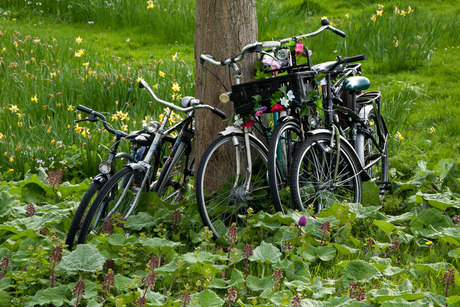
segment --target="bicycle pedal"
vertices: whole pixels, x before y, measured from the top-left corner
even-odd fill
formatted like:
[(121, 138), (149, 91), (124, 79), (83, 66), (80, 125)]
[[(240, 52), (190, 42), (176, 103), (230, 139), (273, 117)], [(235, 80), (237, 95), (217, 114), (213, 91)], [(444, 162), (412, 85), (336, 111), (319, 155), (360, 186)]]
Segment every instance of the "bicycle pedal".
[(380, 186), (379, 194), (383, 194), (387, 193), (392, 194), (393, 192), (392, 181), (384, 181), (380, 182), (375, 183)]

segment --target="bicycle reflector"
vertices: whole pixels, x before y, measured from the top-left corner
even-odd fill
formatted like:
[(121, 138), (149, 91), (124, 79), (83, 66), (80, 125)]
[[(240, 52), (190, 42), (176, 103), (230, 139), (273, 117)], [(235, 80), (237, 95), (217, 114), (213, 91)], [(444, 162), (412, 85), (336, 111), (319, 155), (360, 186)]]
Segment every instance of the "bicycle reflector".
[(225, 103), (227, 103), (231, 101), (231, 92), (224, 92), (226, 93), (222, 93), (219, 97), (220, 102)]
[(99, 165), (99, 170), (101, 173), (106, 175), (110, 173), (111, 169), (111, 165), (110, 163), (106, 161), (102, 161)]

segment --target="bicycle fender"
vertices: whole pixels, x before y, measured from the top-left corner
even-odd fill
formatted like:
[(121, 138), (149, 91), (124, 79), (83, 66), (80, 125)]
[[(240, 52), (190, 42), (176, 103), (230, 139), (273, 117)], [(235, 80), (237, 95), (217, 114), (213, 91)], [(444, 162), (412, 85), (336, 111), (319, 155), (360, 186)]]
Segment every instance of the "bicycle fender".
[[(362, 180), (366, 181), (370, 179), (369, 178), (367, 174), (363, 169), (357, 153), (353, 146), (351, 145), (349, 141), (342, 136), (340, 136), (340, 145), (343, 146), (348, 147), (353, 156), (352, 157), (355, 161), (355, 163), (358, 167), (358, 172), (361, 174)], [(310, 135), (314, 135), (321, 134), (321, 133), (328, 134), (332, 136), (332, 131), (327, 129), (315, 129), (307, 132), (307, 138), (309, 134)]]
[(99, 183), (103, 184), (107, 182), (108, 180), (108, 176), (104, 174), (98, 174), (94, 179), (93, 177), (93, 181), (99, 182)]
[(224, 131), (219, 132), (220, 135), (224, 136), (233, 134), (238, 133), (243, 133), (243, 130), (237, 127), (231, 126), (227, 126)]
[(127, 167), (128, 167), (132, 169), (133, 170), (137, 170), (146, 171), (146, 168), (139, 163), (135, 162), (133, 163), (129, 163), (124, 166)]

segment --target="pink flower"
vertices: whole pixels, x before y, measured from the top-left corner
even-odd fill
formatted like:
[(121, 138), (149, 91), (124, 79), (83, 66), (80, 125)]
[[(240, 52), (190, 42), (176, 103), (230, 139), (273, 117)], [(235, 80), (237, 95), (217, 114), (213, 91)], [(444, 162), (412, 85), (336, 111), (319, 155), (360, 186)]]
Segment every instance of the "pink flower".
[(305, 226), (307, 222), (306, 216), (304, 215), (299, 219), (298, 224), (300, 226)]
[(274, 59), (270, 57), (264, 57), (262, 60), (262, 62), (264, 65), (271, 66), (271, 69), (279, 69), (281, 67), (279, 63)]
[(304, 48), (303, 44), (301, 44), (301, 40), (300, 42), (296, 44), (295, 49), (295, 53), (296, 55), (303, 52), (303, 48)]
[(251, 128), (250, 127), (254, 126), (255, 121), (253, 120), (251, 120), (247, 122), (241, 127), (247, 128)]
[(257, 112), (255, 114), (256, 117), (258, 117), (262, 114), (268, 109), (266, 108), (268, 107), (264, 106), (260, 108), (259, 108)]
[(275, 104), (270, 110), (270, 112), (275, 113), (275, 112), (279, 112), (285, 109), (285, 107), (279, 104)]

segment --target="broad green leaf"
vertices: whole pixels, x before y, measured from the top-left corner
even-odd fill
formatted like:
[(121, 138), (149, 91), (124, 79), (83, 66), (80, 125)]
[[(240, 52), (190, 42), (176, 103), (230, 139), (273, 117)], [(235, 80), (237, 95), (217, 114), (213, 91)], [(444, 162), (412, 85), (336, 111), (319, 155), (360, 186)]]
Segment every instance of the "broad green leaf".
[(402, 222), (410, 220), (414, 217), (415, 214), (412, 212), (406, 212), (400, 215), (396, 216), (389, 216), (382, 214), (384, 213), (379, 212), (376, 217), (378, 219), (380, 219), (393, 224)]
[(355, 301), (348, 296), (346, 295), (338, 297), (332, 297), (328, 298), (327, 302), (331, 305), (329, 306), (337, 307), (348, 306), (352, 305)]
[(458, 295), (452, 295), (454, 296), (449, 296), (448, 300), (445, 302), (448, 304), (456, 304), (460, 303), (460, 296)]
[(70, 292), (67, 285), (59, 285), (58, 287), (42, 289), (37, 291), (31, 300), (26, 302), (26, 306), (36, 306), (37, 304), (41, 306), (51, 304), (55, 306), (63, 306), (64, 304), (69, 302), (67, 297), (65, 293)]
[(371, 297), (379, 302), (391, 301), (392, 300), (399, 298), (401, 298), (407, 301), (412, 301), (421, 299), (425, 295), (422, 293), (402, 292), (397, 290), (385, 288), (386, 289), (373, 289), (369, 291), (368, 292), (368, 293)]
[(223, 300), (214, 292), (211, 290), (207, 289), (191, 296), (191, 301), (194, 302), (196, 297), (198, 299), (195, 306), (201, 306), (205, 307), (214, 306), (221, 306), (226, 302)]
[(153, 238), (143, 238), (139, 239), (139, 243), (143, 246), (144, 246), (152, 250), (153, 253), (158, 254), (166, 254), (175, 248), (181, 246), (182, 244), (178, 242), (170, 241), (166, 239), (155, 237)]
[(443, 262), (440, 262), (436, 263), (430, 263), (412, 264), (412, 267), (418, 270), (421, 270), (427, 272), (436, 273), (443, 269), (446, 269), (450, 267), (451, 266), (449, 263)]
[(326, 245), (324, 246), (320, 246), (316, 247), (316, 252), (319, 258), (323, 261), (329, 261), (336, 257), (337, 252), (335, 248), (331, 246)]
[(148, 213), (144, 212), (139, 212), (138, 214), (129, 216), (126, 221), (125, 226), (126, 228), (139, 231), (140, 230), (144, 228), (148, 229), (153, 227), (157, 225), (158, 221), (153, 216)]
[(330, 244), (335, 247), (337, 250), (339, 254), (343, 255), (347, 255), (354, 254), (360, 251), (359, 250), (359, 249), (352, 248), (348, 246), (343, 244), (334, 243)]
[(125, 235), (117, 233), (110, 235), (108, 239), (108, 243), (113, 246), (116, 246), (121, 247), (130, 244), (134, 244), (138, 242), (138, 238), (133, 236), (126, 237)]
[(273, 289), (274, 284), (272, 276), (268, 276), (268, 277), (262, 279), (258, 277), (251, 275), (247, 277), (246, 281), (248, 288), (252, 291), (262, 291), (266, 289)]
[(449, 299), (444, 296), (440, 295), (430, 292), (425, 292), (422, 301), (427, 302), (431, 305), (429, 306), (446, 306), (446, 301)]
[(148, 290), (146, 294), (146, 299), (148, 303), (149, 306), (163, 306), (166, 302), (167, 299), (166, 298), (163, 294), (149, 290)]
[(92, 272), (97, 269), (101, 270), (105, 262), (105, 259), (93, 245), (85, 244), (79, 244), (76, 249), (68, 255), (63, 257), (61, 263), (56, 268), (70, 272)]
[(452, 258), (460, 258), (460, 248), (458, 248), (453, 250), (452, 250), (448, 252), (448, 256)]
[(313, 299), (308, 299), (308, 298), (302, 300), (302, 305), (300, 306), (317, 307), (330, 307), (330, 303), (326, 301), (320, 301)]
[(440, 210), (444, 210), (451, 207), (458, 208), (456, 209), (460, 208), (460, 200), (458, 200), (452, 199), (452, 193), (448, 192), (444, 193), (429, 194), (425, 194), (420, 192), (416, 194), (416, 202), (420, 204), (424, 201), (428, 202), (428, 204)]
[(301, 258), (296, 257), (293, 262), (292, 262), (288, 265), (285, 268), (286, 278), (293, 281), (297, 280), (309, 283), (310, 281), (311, 276), (308, 265), (303, 261), (302, 262)]
[(303, 292), (307, 290), (309, 291), (307, 292), (311, 292), (310, 285), (309, 281), (308, 283), (300, 280), (293, 280), (291, 281), (284, 281), (284, 285), (290, 289), (296, 292)]
[(313, 299), (317, 299), (322, 298), (335, 293), (336, 292), (335, 287), (324, 287), (321, 282), (314, 282), (316, 283), (312, 286), (310, 288), (313, 293)]
[(2, 225), (0, 229), (4, 227), (10, 227), (9, 229), (15, 228), (15, 233), (21, 231), (21, 232), (27, 229), (31, 229), (32, 230), (37, 231), (41, 229), (50, 224), (59, 224), (63, 218), (63, 216), (57, 212), (46, 212), (42, 214), (36, 214), (30, 217), (20, 218), (7, 222)]
[(437, 209), (432, 208), (424, 210), (417, 215), (417, 220), (411, 223), (411, 227), (421, 227), (428, 228), (430, 227), (440, 231), (442, 227), (451, 227), (450, 217), (444, 215), (443, 212)]
[(14, 198), (11, 194), (6, 191), (1, 191), (0, 194), (0, 217), (7, 216), (10, 212), (11, 208), (19, 206), (20, 202)]
[(372, 280), (374, 277), (379, 278), (382, 276), (378, 269), (374, 266), (362, 260), (354, 260), (349, 262), (347, 266), (342, 270), (342, 274), (346, 281), (346, 286), (350, 281), (365, 282)]
[(270, 297), (269, 301), (275, 306), (290, 306), (290, 302), (293, 296), (292, 292), (288, 290), (283, 290), (285, 291), (278, 291), (274, 293), (272, 297)]
[(388, 234), (396, 230), (397, 229), (396, 226), (387, 222), (379, 220), (375, 220), (374, 219), (373, 224), (377, 226), (386, 233)]
[(431, 306), (431, 305), (427, 303), (423, 303), (419, 300), (412, 302), (410, 302), (402, 298), (397, 298), (397, 299), (385, 301), (379, 306), (386, 307), (399, 307), (399, 306), (403, 307), (407, 306), (412, 307), (427, 307)]
[(11, 278), (9, 277), (4, 277), (0, 279), (0, 292), (4, 291), (10, 287), (11, 282)]
[(406, 271), (405, 269), (397, 267), (388, 267), (382, 271), (382, 274), (385, 276), (392, 276), (397, 275)]
[(381, 203), (380, 198), (379, 192), (379, 188), (375, 182), (376, 181), (366, 181), (362, 183), (362, 191), (363, 189), (362, 196), (362, 203), (368, 205), (378, 205)]
[(273, 264), (279, 261), (282, 255), (282, 254), (277, 247), (270, 243), (265, 243), (263, 240), (259, 247), (254, 248), (253, 255), (249, 257), (249, 260), (254, 261), (259, 261), (263, 264)]
[(350, 212), (352, 212), (356, 214), (356, 219), (363, 219), (374, 218), (381, 207), (382, 206), (366, 206), (366, 207), (358, 203), (351, 203), (347, 204), (350, 210)]
[(135, 284), (135, 280), (125, 276), (117, 274), (114, 279), (114, 287), (121, 292), (125, 292), (126, 291), (134, 288)]

